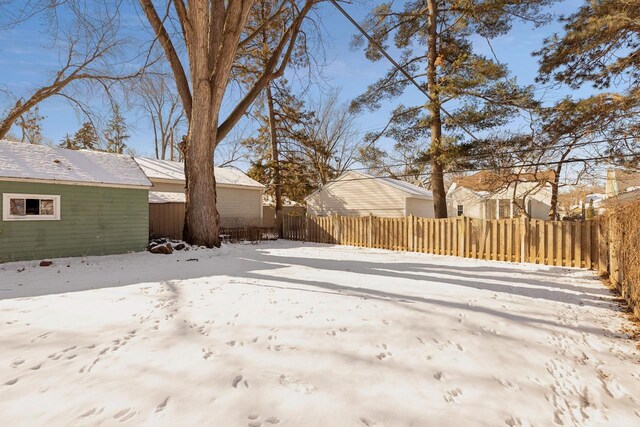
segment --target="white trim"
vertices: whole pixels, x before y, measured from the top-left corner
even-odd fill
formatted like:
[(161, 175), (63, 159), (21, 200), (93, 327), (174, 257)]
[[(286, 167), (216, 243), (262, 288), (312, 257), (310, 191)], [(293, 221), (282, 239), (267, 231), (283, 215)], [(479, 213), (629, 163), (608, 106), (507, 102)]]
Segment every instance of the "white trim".
[(87, 186), (92, 187), (107, 187), (114, 188), (137, 189), (144, 189), (148, 190), (151, 186), (126, 185), (122, 184), (114, 184), (91, 182), (69, 181), (56, 180), (38, 179), (24, 178), (4, 177), (0, 177), (0, 182), (4, 181), (13, 182), (39, 183), (57, 185)]
[[(61, 219), (60, 208), (60, 203), (61, 195), (44, 195), (38, 194), (16, 193), (3, 193), (2, 197), (3, 203), (3, 212), (2, 217), (3, 221), (56, 221)], [(52, 199), (54, 202), (54, 215), (35, 215), (15, 216), (10, 214), (10, 199)]]

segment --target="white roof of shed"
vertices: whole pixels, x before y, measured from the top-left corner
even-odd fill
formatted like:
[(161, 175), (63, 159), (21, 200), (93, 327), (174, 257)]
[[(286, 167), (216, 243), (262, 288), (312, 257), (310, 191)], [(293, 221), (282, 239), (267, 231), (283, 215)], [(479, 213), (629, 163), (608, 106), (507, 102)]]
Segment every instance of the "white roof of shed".
[[(410, 183), (387, 177), (378, 177), (361, 172), (351, 171), (347, 171), (334, 180), (329, 182), (315, 191), (305, 198), (305, 200), (309, 198), (323, 190), (339, 183), (344, 183), (349, 181), (374, 180), (392, 188), (404, 192), (408, 197), (412, 197), (424, 199), (433, 199), (433, 195), (432, 191), (426, 189)], [(350, 176), (354, 176), (351, 179)]]
[(186, 198), (185, 193), (171, 192), (163, 192), (149, 191), (149, 203), (186, 203)]
[(0, 178), (47, 181), (64, 183), (91, 184), (97, 184), (107, 186), (123, 186), (150, 187), (151, 183), (137, 164), (130, 156), (87, 150), (70, 150), (61, 148), (0, 140)]
[(390, 186), (401, 190), (415, 196), (427, 198), (433, 198), (433, 193), (431, 191), (408, 182), (386, 177), (381, 178), (377, 178), (382, 182)]
[[(149, 179), (181, 182), (185, 182), (184, 163), (175, 161), (151, 159), (149, 158), (136, 157), (135, 160), (142, 169)], [(214, 169), (216, 184), (221, 185), (228, 185), (250, 187), (263, 189), (264, 185), (252, 179), (242, 172), (234, 168), (224, 167), (215, 167)]]

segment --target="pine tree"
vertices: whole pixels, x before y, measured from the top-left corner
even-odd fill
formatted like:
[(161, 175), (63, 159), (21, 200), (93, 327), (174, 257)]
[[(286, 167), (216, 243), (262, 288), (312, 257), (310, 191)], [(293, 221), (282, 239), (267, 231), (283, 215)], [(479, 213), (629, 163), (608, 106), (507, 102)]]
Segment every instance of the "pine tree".
[(85, 122), (81, 127), (74, 135), (71, 146), (66, 148), (77, 150), (83, 149), (92, 150), (96, 150), (99, 142), (98, 134), (94, 126), (91, 122)]
[(590, 198), (589, 203), (586, 213), (586, 219), (591, 219), (595, 218), (596, 214), (595, 207), (594, 209), (593, 199), (591, 199)]
[[(256, 104), (257, 116), (262, 124), (259, 137), (253, 139), (252, 144), (259, 144), (266, 149), (268, 146), (268, 160), (262, 166), (271, 169), (268, 173), (275, 203), (276, 226), (280, 228), (282, 221), (282, 197), (284, 184), (280, 170), (283, 166), (282, 151), (293, 133), (298, 132), (295, 128), (299, 127), (304, 114), (303, 105), (292, 93), (287, 81), (281, 75), (267, 83), (261, 94), (261, 99)], [(284, 4), (270, 0), (257, 0), (253, 4), (247, 25), (248, 30), (254, 33), (253, 38), (240, 47), (236, 73), (236, 77), (241, 84), (251, 87), (270, 66), (270, 58), (287, 28), (287, 24), (296, 13), (296, 2)], [(302, 67), (310, 64), (307, 48), (308, 35), (300, 38), (291, 46), (291, 66)], [(253, 160), (261, 161), (266, 160), (264, 156)]]
[[(539, 13), (540, 8), (554, 0), (415, 0), (404, 3), (398, 10), (391, 2), (379, 4), (367, 18), (365, 26), (376, 41), (384, 47), (390, 39), (401, 52), (400, 65), (425, 88), (430, 97), (425, 104), (409, 106), (400, 105), (394, 110), (388, 127), (378, 134), (369, 134), (368, 139), (373, 141), (382, 136), (389, 137), (403, 145), (419, 143), (424, 147), (419, 154), (420, 159), (428, 159), (430, 170), (436, 217), (447, 217), (446, 198), (443, 173), (457, 146), (470, 138), (461, 131), (461, 125), (474, 132), (492, 130), (506, 124), (519, 108), (531, 108), (535, 107), (531, 88), (521, 88), (509, 74), (504, 64), (474, 52), (472, 38), (479, 37), (489, 40), (507, 32), (516, 16), (522, 20), (542, 22), (545, 17)], [(366, 92), (354, 100), (352, 108), (357, 111), (364, 109), (373, 110), (380, 108), (382, 101), (397, 99), (412, 83), (396, 69), (392, 69), (387, 75), (368, 87)], [(383, 57), (371, 42), (365, 49), (365, 56), (373, 62)], [(450, 103), (457, 104), (453, 118), (443, 115), (441, 108)], [(357, 37), (354, 41), (356, 45), (364, 45), (364, 39)]]
[(125, 120), (120, 113), (120, 107), (116, 104), (113, 108), (113, 114), (107, 125), (104, 135), (107, 145), (107, 152), (122, 154), (125, 147), (126, 147), (125, 142), (130, 136), (127, 132), (127, 128)]
[(633, 87), (639, 88), (640, 76), (640, 31), (637, 26), (640, 21), (640, 0), (600, 0), (598, 1), (588, 1), (574, 14), (562, 19), (565, 31), (563, 35), (556, 34), (546, 39), (544, 47), (536, 54), (540, 56), (540, 80), (545, 82), (552, 79), (576, 88), (590, 81), (596, 88), (607, 88), (615, 80), (628, 82)]
[(74, 146), (74, 142), (71, 136), (67, 133), (60, 143), (59, 145), (61, 148), (70, 149), (78, 149)]
[(539, 82), (548, 82), (552, 79), (576, 89), (590, 82), (597, 89), (609, 88), (613, 83), (621, 93), (606, 93), (575, 102), (575, 114), (582, 121), (588, 120), (599, 123), (607, 132), (602, 132), (609, 142), (606, 152), (614, 162), (627, 167), (638, 167), (640, 163), (640, 119), (640, 31), (637, 26), (640, 21), (640, 0), (601, 0), (587, 2), (575, 13), (563, 19), (564, 25), (564, 35), (555, 34), (545, 40), (543, 49), (535, 53), (540, 57)]

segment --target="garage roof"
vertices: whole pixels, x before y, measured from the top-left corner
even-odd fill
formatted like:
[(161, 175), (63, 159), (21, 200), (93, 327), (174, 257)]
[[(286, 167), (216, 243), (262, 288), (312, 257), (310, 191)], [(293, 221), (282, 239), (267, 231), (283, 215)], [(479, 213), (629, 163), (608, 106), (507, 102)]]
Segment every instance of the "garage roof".
[(0, 179), (19, 180), (27, 180), (82, 184), (93, 184), (105, 186), (119, 186), (150, 187), (151, 183), (137, 164), (130, 156), (87, 150), (71, 150), (55, 147), (0, 140)]
[[(135, 157), (135, 160), (149, 179), (154, 180), (173, 181), (181, 183), (185, 182), (184, 163), (175, 161), (161, 160), (139, 157)], [(264, 185), (252, 179), (238, 169), (226, 167), (215, 167), (214, 169), (216, 184), (249, 187), (263, 189)]]

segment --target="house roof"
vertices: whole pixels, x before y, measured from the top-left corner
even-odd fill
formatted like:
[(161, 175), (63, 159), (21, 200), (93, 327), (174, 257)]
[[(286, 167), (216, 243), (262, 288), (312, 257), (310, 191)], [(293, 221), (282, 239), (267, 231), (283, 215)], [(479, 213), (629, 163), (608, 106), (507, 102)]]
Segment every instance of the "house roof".
[(87, 185), (148, 187), (152, 185), (136, 162), (130, 156), (87, 150), (70, 150), (61, 148), (0, 140), (0, 179), (27, 180), (82, 184)]
[[(184, 163), (175, 161), (151, 159), (150, 158), (134, 157), (135, 160), (149, 179), (154, 180), (173, 181), (182, 183), (185, 182)], [(242, 172), (234, 168), (224, 167), (215, 167), (214, 172), (217, 185), (223, 185), (249, 187), (263, 189), (264, 185), (252, 179)]]
[(640, 189), (633, 190), (629, 190), (623, 193), (618, 194), (618, 195), (606, 198), (601, 201), (600, 206), (607, 208), (615, 208), (628, 203), (633, 202), (640, 199)]
[(483, 171), (470, 175), (459, 177), (454, 181), (457, 187), (464, 187), (477, 192), (492, 192), (503, 188), (514, 182), (552, 182), (555, 178), (555, 173), (552, 169), (545, 171), (539, 171), (535, 173), (524, 173), (516, 174), (512, 172), (501, 174), (491, 171)]
[(433, 198), (433, 193), (429, 190), (408, 182), (386, 177), (375, 177), (368, 175), (391, 187), (396, 188), (409, 194), (415, 196), (426, 198)]
[[(350, 180), (354, 180), (356, 181), (366, 179), (374, 180), (394, 189), (401, 191), (410, 197), (429, 199), (433, 199), (433, 194), (431, 191), (413, 184), (395, 179), (386, 177), (378, 177), (360, 172), (351, 171), (347, 171), (335, 180), (328, 183), (305, 198), (307, 199), (324, 188), (338, 182), (346, 182)], [(347, 178), (350, 176), (355, 176), (352, 178)]]

